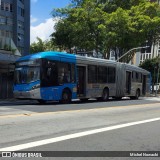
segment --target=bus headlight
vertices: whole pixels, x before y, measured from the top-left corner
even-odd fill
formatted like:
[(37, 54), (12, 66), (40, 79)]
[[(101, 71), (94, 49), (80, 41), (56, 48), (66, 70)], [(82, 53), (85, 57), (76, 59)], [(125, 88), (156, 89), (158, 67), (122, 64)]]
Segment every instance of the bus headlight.
[(40, 88), (40, 84), (38, 84), (34, 86), (33, 85), (32, 90), (39, 88)]

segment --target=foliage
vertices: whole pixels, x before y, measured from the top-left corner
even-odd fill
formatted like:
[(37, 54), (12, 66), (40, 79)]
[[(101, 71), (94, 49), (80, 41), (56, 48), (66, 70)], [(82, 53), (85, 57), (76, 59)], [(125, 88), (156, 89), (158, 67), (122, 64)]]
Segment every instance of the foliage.
[(49, 40), (43, 41), (42, 42), (42, 38), (41, 40), (38, 36), (37, 38), (37, 42), (32, 43), (30, 46), (30, 53), (34, 53), (46, 51), (55, 50), (57, 49), (53, 43), (53, 42)]
[[(158, 67), (160, 67), (159, 64), (160, 66), (160, 58), (159, 57), (155, 57), (157, 58), (149, 59), (145, 60), (141, 65), (140, 63), (140, 67), (146, 70), (147, 70), (151, 73), (152, 79), (153, 84), (155, 84), (157, 79)], [(159, 76), (159, 81), (160, 79), (160, 74)]]
[(126, 52), (132, 48), (137, 47), (142, 45), (142, 43), (148, 40), (152, 43), (156, 43), (159, 39), (160, 29), (159, 25), (160, 23), (160, 10), (158, 4), (149, 2), (145, 0), (89, 0), (71, 0), (71, 5), (65, 8), (61, 9), (55, 9), (53, 15), (54, 16), (59, 15), (62, 19), (55, 25), (55, 31), (52, 35), (52, 41), (61, 48), (66, 48), (70, 49), (73, 47), (81, 49), (84, 49), (88, 51), (93, 50), (100, 51), (105, 56), (109, 57), (110, 48), (116, 50), (118, 47), (119, 55), (122, 55)]

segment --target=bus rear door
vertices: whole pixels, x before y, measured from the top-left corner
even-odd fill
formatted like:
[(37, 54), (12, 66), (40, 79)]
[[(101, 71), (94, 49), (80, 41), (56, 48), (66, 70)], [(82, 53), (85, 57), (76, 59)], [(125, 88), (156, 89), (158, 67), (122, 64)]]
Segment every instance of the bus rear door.
[(78, 66), (77, 69), (78, 74), (77, 72), (78, 79), (77, 77), (78, 82), (77, 91), (78, 97), (85, 97), (86, 93), (86, 67), (84, 66)]
[(126, 72), (126, 93), (129, 94), (131, 93), (131, 74), (132, 76), (131, 72), (127, 71)]
[(145, 75), (143, 75), (142, 86), (142, 94), (145, 95), (146, 93), (146, 86), (147, 80), (146, 82), (147, 76)]

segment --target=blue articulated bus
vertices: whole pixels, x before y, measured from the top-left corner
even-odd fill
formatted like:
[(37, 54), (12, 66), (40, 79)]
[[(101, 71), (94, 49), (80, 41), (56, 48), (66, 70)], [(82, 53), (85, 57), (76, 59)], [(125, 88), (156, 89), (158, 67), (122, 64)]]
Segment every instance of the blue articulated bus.
[(90, 98), (95, 98), (99, 100), (107, 101), (109, 97), (120, 99), (125, 96), (127, 96), (133, 99), (137, 99), (141, 96), (148, 95), (150, 86), (149, 81), (149, 77), (150, 73), (145, 70), (135, 66), (102, 59), (93, 58), (89, 57), (79, 56), (73, 54), (69, 54), (61, 52), (53, 52), (43, 52), (29, 55), (23, 57), (16, 61), (15, 74), (14, 93), (14, 97), (20, 99), (33, 99), (37, 100), (41, 103), (44, 103), (48, 101), (60, 101), (64, 103), (69, 103), (73, 99), (87, 100)]

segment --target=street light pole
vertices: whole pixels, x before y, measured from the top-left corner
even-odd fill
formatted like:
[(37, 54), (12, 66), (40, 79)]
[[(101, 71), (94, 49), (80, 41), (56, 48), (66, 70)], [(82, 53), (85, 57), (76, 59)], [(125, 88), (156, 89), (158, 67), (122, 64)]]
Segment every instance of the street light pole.
[(115, 61), (118, 62), (119, 62), (120, 58), (121, 59), (129, 53), (134, 50), (145, 48), (148, 48), (150, 46), (145, 46), (143, 47), (139, 47), (133, 48), (128, 51)]
[(159, 82), (158, 84), (159, 80), (159, 74), (160, 64), (159, 62), (158, 67), (157, 80), (156, 85), (156, 89), (155, 96), (157, 96), (158, 86)]

